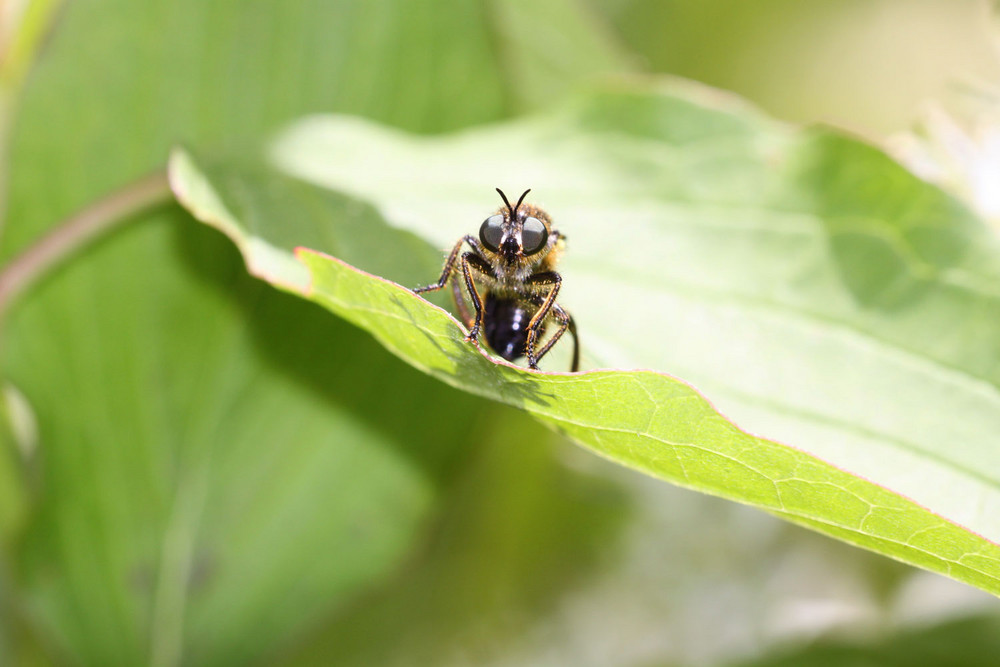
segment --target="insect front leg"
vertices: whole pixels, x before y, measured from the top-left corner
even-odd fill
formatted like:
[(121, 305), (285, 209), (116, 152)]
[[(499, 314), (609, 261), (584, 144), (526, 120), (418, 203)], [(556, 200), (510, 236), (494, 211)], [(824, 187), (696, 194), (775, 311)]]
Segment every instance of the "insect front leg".
[[(541, 355), (536, 355), (535, 350), (541, 328), (555, 303), (555, 299), (561, 285), (561, 276), (553, 271), (546, 271), (531, 275), (526, 279), (525, 284), (531, 287), (550, 287), (549, 291), (542, 300), (540, 306), (530, 321), (527, 328), (526, 354), (530, 368), (537, 369), (538, 360)], [(549, 348), (545, 347), (542, 354)]]
[(427, 292), (436, 291), (445, 287), (454, 270), (463, 244), (467, 243), (474, 248), (478, 248), (478, 244), (475, 238), (469, 234), (460, 239), (455, 245), (446, 260), (439, 280), (435, 283), (420, 287), (414, 288), (412, 291), (417, 294)]
[(476, 287), (472, 274), (474, 270), (486, 277), (493, 277), (493, 272), (488, 262), (474, 252), (467, 252), (462, 255), (462, 270), (467, 290), (472, 301), (475, 312), (473, 325), (466, 337), (466, 341), (475, 341), (478, 337), (483, 317), (483, 303)]

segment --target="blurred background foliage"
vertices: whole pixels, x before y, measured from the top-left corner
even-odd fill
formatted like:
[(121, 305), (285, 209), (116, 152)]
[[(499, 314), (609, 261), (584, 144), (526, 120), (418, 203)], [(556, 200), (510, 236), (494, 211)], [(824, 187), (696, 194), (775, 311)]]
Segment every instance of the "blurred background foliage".
[[(512, 410), (460, 394), (413, 371), (346, 324), (248, 277), (232, 244), (165, 203), (63, 263), (14, 306), (2, 324), (0, 434), (0, 664), (331, 664), (370, 665), (993, 664), (996, 653), (996, 600), (959, 584), (855, 550), (748, 509), (664, 485), (596, 459)], [(234, 152), (248, 149), (284, 122), (311, 112), (347, 112), (425, 134), (456, 130), (550, 107), (595, 79), (653, 71), (691, 77), (744, 95), (781, 119), (835, 123), (878, 141), (911, 125), (925, 100), (947, 98), (957, 81), (1000, 79), (988, 3), (971, 0), (760, 0), (422, 1), (68, 0), (64, 3), (0, 0), (0, 173), (4, 180), (0, 261), (7, 261), (78, 208), (159, 166), (175, 142)]]
[(827, 122), (876, 138), (909, 128), (921, 103), (950, 96), (958, 85), (973, 80), (996, 81), (1000, 72), (989, 2), (974, 0), (951, 2), (932, 0), (839, 0), (823, 2), (712, 0), (704, 3), (681, 0), (595, 0), (595, 5), (613, 20), (617, 32), (644, 60), (646, 67), (695, 79), (744, 95), (776, 116), (799, 122)]

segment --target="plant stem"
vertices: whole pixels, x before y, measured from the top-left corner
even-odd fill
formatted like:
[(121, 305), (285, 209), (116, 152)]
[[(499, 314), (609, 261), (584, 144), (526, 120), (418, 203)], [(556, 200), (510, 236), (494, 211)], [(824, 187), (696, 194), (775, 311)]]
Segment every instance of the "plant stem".
[(137, 213), (169, 199), (170, 189), (165, 170), (159, 170), (100, 199), (59, 224), (51, 231), (0, 270), (0, 320), (17, 297), (54, 267), (95, 238), (125, 222)]

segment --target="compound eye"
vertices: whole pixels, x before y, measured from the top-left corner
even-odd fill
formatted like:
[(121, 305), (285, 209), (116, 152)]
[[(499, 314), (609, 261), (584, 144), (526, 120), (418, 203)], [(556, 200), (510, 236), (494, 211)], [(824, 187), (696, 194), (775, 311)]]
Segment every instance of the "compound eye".
[(532, 217), (528, 217), (524, 222), (522, 229), (522, 246), (525, 254), (530, 255), (539, 252), (545, 247), (548, 236), (548, 232), (545, 226), (539, 219)]
[(503, 237), (503, 231), (504, 217), (500, 214), (496, 214), (486, 219), (481, 226), (479, 233), (480, 239), (485, 246), (490, 250), (497, 253)]

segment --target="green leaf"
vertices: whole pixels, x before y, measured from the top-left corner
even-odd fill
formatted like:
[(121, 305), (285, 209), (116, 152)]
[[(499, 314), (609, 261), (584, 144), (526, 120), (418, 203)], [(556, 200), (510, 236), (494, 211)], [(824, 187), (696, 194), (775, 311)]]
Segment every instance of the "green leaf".
[[(612, 576), (623, 560), (622, 550), (637, 522), (635, 499), (613, 466), (602, 461), (582, 461), (563, 438), (541, 427), (521, 412), (501, 407), (482, 434), (483, 444), (474, 454), (466, 472), (448, 497), (451, 509), (429, 537), (427, 546), (408, 567), (363, 605), (358, 605), (310, 634), (282, 663), (292, 665), (327, 665), (333, 656), (338, 663), (361, 667), (394, 664), (428, 665), (509, 660), (511, 664), (568, 663), (572, 658), (525, 659), (518, 645), (539, 628), (549, 629), (556, 622), (559, 607), (567, 602), (574, 606), (593, 584)], [(564, 640), (559, 644), (579, 649), (578, 642)], [(646, 482), (637, 475), (627, 475), (629, 482)], [(664, 621), (653, 613), (651, 623)]]
[(988, 663), (1000, 648), (1000, 619), (992, 615), (973, 616), (928, 627), (907, 630), (881, 642), (871, 643), (825, 640), (792, 650), (786, 648), (757, 659), (732, 663), (729, 667), (795, 667), (801, 665), (820, 667), (851, 667), (859, 665), (920, 665), (928, 667), (979, 667)]
[(21, 392), (12, 385), (0, 386), (0, 544), (6, 544), (21, 527), (30, 503), (26, 470), (28, 461), (33, 457), (37, 443), (37, 423), (29, 405)]
[[(556, 115), (434, 139), (412, 137), (348, 117), (309, 118), (282, 134), (268, 153), (277, 174), (219, 162), (202, 164), (180, 152), (171, 163), (175, 192), (196, 216), (226, 231), (244, 251), (250, 270), (302, 294), (367, 330), (395, 355), (454, 386), (525, 409), (604, 456), (663, 479), (756, 506), (838, 538), (1000, 594), (1000, 528), (992, 518), (1000, 496), (996, 358), (999, 247), (978, 221), (946, 195), (914, 178), (872, 147), (827, 131), (793, 131), (713, 93), (679, 84), (623, 87), (587, 97)], [(569, 238), (560, 300), (578, 320), (588, 365), (663, 371), (601, 370), (578, 375), (531, 373), (493, 360), (462, 340), (464, 331), (453, 318), (399, 286), (312, 250), (296, 253), (311, 281), (291, 260), (296, 243), (336, 253), (316, 236), (346, 223), (311, 203), (325, 190), (375, 208), (386, 222), (443, 249), (495, 208), (494, 185), (516, 190), (529, 186)], [(378, 266), (375, 252), (346, 259), (409, 286), (434, 280), (435, 270), (420, 279)], [(273, 186), (292, 175), (312, 185), (307, 197), (281, 196), (280, 207), (268, 204)], [(545, 358), (547, 370), (566, 368), (563, 360)], [(391, 253), (392, 236), (378, 232)]]
[[(361, 333), (248, 277), (229, 243), (175, 206), (165, 206), (75, 257), (27, 295), (5, 322), (1, 369), (36, 409), (42, 465), (39, 496), (12, 554), (18, 565), (9, 596), (52, 652), (89, 664), (242, 664), (274, 651), (320, 619), (336, 613), (401, 565), (441, 506), (441, 494), (467, 450), (480, 444), (468, 436), (495, 408), (404, 368)], [(289, 3), (280, 1), (102, 0), (69, 4), (24, 94), (10, 140), (10, 195), (0, 259), (13, 257), (77, 208), (163, 164), (176, 139), (234, 153), (292, 117), (315, 111), (351, 111), (420, 132), (440, 131), (502, 118), (525, 104), (518, 77), (507, 70), (507, 27), (482, 4), (448, 0), (431, 5), (390, 0)], [(557, 79), (564, 86), (590, 75), (569, 56), (535, 85)], [(601, 58), (596, 37), (575, 45)]]

